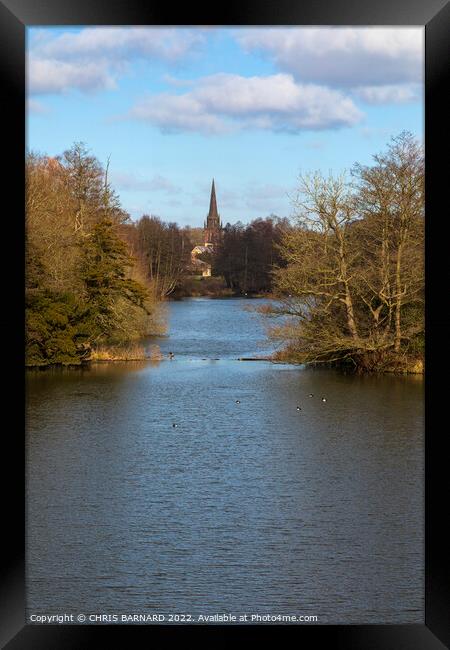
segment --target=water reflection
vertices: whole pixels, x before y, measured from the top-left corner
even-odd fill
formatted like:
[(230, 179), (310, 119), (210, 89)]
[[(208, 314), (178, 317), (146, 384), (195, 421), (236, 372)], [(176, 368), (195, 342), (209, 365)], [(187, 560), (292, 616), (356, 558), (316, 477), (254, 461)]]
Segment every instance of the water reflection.
[(260, 321), (240, 307), (248, 301), (202, 299), (171, 304), (170, 338), (159, 340), (163, 352), (174, 351), (176, 358), (156, 364), (138, 362), (95, 366), (88, 370), (58, 373), (29, 373), (27, 395), (28, 611), (152, 612), (317, 614), (321, 623), (422, 623), (423, 617), (423, 383), (407, 377), (355, 377), (262, 362), (238, 362), (237, 357), (266, 353), (259, 343), (264, 334)]

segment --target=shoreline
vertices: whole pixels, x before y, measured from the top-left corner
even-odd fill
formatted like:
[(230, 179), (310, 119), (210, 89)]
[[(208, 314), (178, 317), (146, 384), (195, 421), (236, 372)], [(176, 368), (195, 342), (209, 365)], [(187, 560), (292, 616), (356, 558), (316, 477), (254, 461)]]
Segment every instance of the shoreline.
[[(230, 360), (242, 362), (256, 362), (261, 361), (268, 362), (275, 365), (282, 365), (303, 366), (309, 370), (332, 370), (339, 374), (351, 374), (370, 375), (421, 376), (425, 375), (424, 365), (422, 361), (417, 361), (406, 369), (401, 369), (389, 368), (377, 371), (357, 370), (351, 370), (336, 366), (306, 364), (295, 360), (285, 359), (280, 359), (273, 356), (266, 356), (262, 357), (239, 357)], [(60, 369), (66, 369), (71, 370), (87, 368), (91, 366), (112, 364), (119, 363), (142, 362), (158, 363), (170, 360), (169, 355), (165, 355), (158, 349), (158, 353), (148, 354), (143, 350), (142, 355), (136, 354), (131, 356), (125, 353), (121, 354), (116, 352), (108, 356), (105, 352), (91, 359), (84, 360), (78, 364), (64, 364), (28, 365), (24, 366), (26, 371), (42, 371)], [(221, 358), (213, 358), (218, 362)], [(208, 357), (201, 360), (210, 360)]]

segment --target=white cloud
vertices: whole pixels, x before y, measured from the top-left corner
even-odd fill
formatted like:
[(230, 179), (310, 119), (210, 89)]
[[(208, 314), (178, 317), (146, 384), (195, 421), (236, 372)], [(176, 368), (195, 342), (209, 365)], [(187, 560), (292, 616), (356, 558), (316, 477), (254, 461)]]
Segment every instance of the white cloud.
[(147, 121), (157, 126), (164, 132), (171, 133), (183, 131), (200, 132), (214, 134), (230, 132), (231, 128), (222, 118), (213, 114), (209, 114), (193, 94), (179, 95), (162, 94), (154, 95), (138, 103), (129, 113), (129, 117)]
[(397, 85), (363, 86), (354, 89), (354, 94), (368, 104), (398, 104), (416, 101), (421, 97), (420, 88), (417, 84), (401, 84)]
[(187, 55), (191, 50), (204, 42), (204, 34), (203, 29), (153, 27), (101, 27), (87, 28), (75, 33), (64, 33), (45, 42), (40, 41), (36, 47), (37, 52), (46, 57), (62, 59), (77, 59), (94, 56), (120, 58), (121, 60), (139, 57), (160, 59), (172, 63), (178, 61)]
[(128, 70), (129, 65), (134, 59), (160, 60), (172, 65), (185, 60), (187, 56), (204, 42), (204, 30), (200, 29), (195, 30), (186, 28), (102, 27), (100, 28), (87, 28), (75, 33), (67, 32), (54, 37), (48, 37), (48, 31), (38, 30), (31, 40), (31, 47), (28, 57), (29, 92), (34, 94), (57, 93), (75, 89), (85, 92), (113, 89), (117, 88), (117, 78)]
[(389, 127), (376, 127), (364, 126), (359, 129), (360, 135), (364, 138), (368, 140), (380, 139), (387, 140), (394, 136), (393, 130)]
[(49, 111), (48, 107), (42, 104), (42, 103), (30, 98), (28, 98), (26, 102), (26, 108), (27, 112), (33, 113), (35, 114), (44, 115), (49, 113)]
[(273, 211), (279, 211), (281, 206), (287, 201), (288, 191), (286, 187), (269, 183), (256, 183), (248, 186), (244, 192), (245, 202), (245, 206), (250, 209), (262, 212), (266, 214)]
[(278, 67), (293, 74), (299, 80), (324, 84), (337, 87), (352, 87), (364, 85), (380, 85), (410, 82), (421, 82), (423, 77), (423, 28), (360, 27), (293, 28), (257, 28), (234, 31), (235, 37), (246, 51), (258, 51), (272, 58)]
[(304, 146), (309, 149), (314, 150), (322, 150), (325, 148), (326, 144), (323, 140), (311, 140), (306, 142), (305, 142)]
[[(226, 209), (234, 209), (240, 206), (240, 202), (241, 196), (239, 192), (235, 190), (224, 188), (220, 193), (220, 206)], [(203, 198), (204, 204), (205, 202)]]
[(114, 89), (116, 85), (115, 81), (106, 68), (105, 63), (88, 63), (81, 65), (77, 63), (65, 62), (54, 59), (48, 59), (30, 58), (27, 72), (28, 76), (28, 93), (33, 94), (61, 93), (74, 88), (87, 92)]
[[(231, 221), (241, 218), (243, 222), (248, 222), (250, 218), (267, 215), (271, 213), (281, 214), (289, 201), (289, 193), (294, 190), (287, 186), (274, 183), (263, 183), (256, 180), (239, 181), (236, 187), (232, 188), (216, 184), (216, 190), (219, 213), (224, 224)], [(199, 207), (198, 213), (206, 215), (207, 208), (209, 201), (211, 186), (210, 182), (200, 182), (195, 184), (194, 190), (186, 193), (190, 197), (192, 206)], [(235, 219), (230, 217), (230, 211), (236, 214)]]
[(112, 172), (111, 177), (112, 182), (119, 190), (145, 191), (149, 191), (153, 192), (160, 191), (173, 195), (182, 192), (181, 188), (165, 177), (159, 174), (155, 174), (152, 178), (146, 178), (130, 174), (126, 172)]
[(163, 80), (169, 85), (175, 87), (187, 87), (192, 86), (195, 82), (194, 80), (190, 79), (179, 79), (171, 75), (167, 74), (166, 74), (164, 75), (163, 76)]
[(183, 94), (163, 93), (146, 98), (132, 108), (127, 117), (145, 120), (167, 132), (192, 131), (213, 134), (232, 132), (244, 128), (265, 129), (294, 132), (351, 126), (361, 121), (362, 115), (350, 98), (335, 90), (311, 84), (297, 84), (290, 74), (280, 74), (263, 77), (244, 77), (239, 75), (222, 73), (200, 79), (193, 89)]

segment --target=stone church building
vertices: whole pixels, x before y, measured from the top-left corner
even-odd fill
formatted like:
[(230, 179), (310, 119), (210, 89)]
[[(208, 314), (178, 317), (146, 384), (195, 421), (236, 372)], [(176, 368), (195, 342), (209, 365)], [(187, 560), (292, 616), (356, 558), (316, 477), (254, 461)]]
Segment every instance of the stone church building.
[(211, 276), (211, 265), (203, 260), (198, 259), (198, 256), (205, 253), (214, 253), (214, 250), (220, 241), (222, 226), (219, 213), (218, 214), (214, 179), (213, 178), (211, 191), (209, 211), (204, 224), (204, 245), (195, 246), (191, 252), (191, 259), (193, 267), (198, 271), (201, 271), (203, 277), (207, 277)]

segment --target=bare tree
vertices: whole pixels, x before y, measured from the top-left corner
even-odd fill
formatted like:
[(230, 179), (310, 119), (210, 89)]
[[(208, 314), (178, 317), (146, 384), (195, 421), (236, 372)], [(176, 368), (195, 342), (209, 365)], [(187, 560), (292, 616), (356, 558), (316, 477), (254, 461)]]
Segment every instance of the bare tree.
[(180, 281), (189, 262), (191, 245), (186, 243), (186, 234), (174, 223), (166, 223), (153, 216), (144, 215), (136, 225), (138, 254), (143, 261), (149, 281), (152, 285), (156, 296), (165, 297), (172, 293)]
[(377, 307), (380, 313), (385, 305), (385, 337), (390, 334), (392, 323), (394, 327), (394, 350), (399, 353), (403, 339), (417, 333), (417, 326), (409, 333), (402, 323), (402, 316), (407, 306), (423, 299), (424, 272), (423, 256), (424, 252), (424, 173), (423, 152), (410, 133), (403, 132), (389, 144), (387, 153), (374, 156), (375, 166), (355, 165), (353, 172), (358, 181), (358, 208), (365, 223), (364, 242), (368, 250), (372, 250), (378, 258), (378, 283), (366, 282), (379, 303)]
[(276, 283), (281, 298), (280, 305), (273, 312), (288, 317), (283, 325), (273, 328), (273, 335), (288, 344), (290, 351), (306, 362), (352, 360), (356, 365), (370, 367), (401, 365), (409, 354), (414, 354), (423, 334), (423, 300), (424, 278), (423, 249), (424, 213), (423, 190), (423, 153), (411, 134), (403, 133), (391, 142), (386, 153), (376, 155), (372, 166), (354, 165), (352, 184), (341, 177), (325, 178), (319, 174), (301, 177), (295, 205), (297, 212), (294, 228), (286, 232), (281, 248), (286, 266), (275, 271)]
[(325, 178), (318, 173), (312, 175), (305, 175), (300, 178), (299, 192), (294, 204), (297, 211), (296, 222), (297, 228), (286, 232), (283, 246), (287, 269), (281, 269), (278, 274), (278, 288), (302, 299), (309, 319), (313, 315), (328, 314), (332, 307), (343, 305), (345, 309), (347, 334), (356, 341), (359, 337), (354, 307), (352, 280), (358, 252), (351, 250), (349, 243), (349, 227), (355, 219), (354, 201), (343, 176)]

